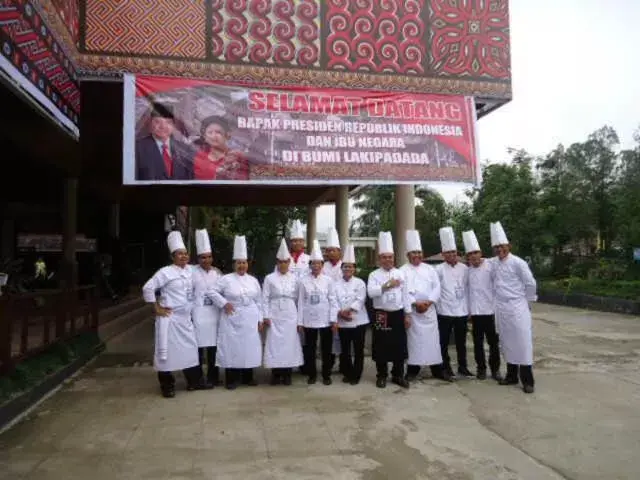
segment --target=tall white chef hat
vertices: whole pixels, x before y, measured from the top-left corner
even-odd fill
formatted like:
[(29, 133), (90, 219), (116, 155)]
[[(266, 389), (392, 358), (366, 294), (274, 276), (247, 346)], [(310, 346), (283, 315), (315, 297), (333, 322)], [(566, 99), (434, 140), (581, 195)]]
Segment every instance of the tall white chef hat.
[(177, 231), (172, 231), (168, 234), (167, 238), (167, 242), (170, 253), (174, 254), (173, 253), (178, 250), (187, 250), (183, 240), (182, 236), (180, 232), (176, 230)]
[(327, 234), (327, 242), (326, 247), (329, 248), (334, 248), (341, 249), (339, 238), (337, 231), (334, 227), (330, 227)]
[(380, 232), (378, 238), (378, 255), (387, 254), (394, 254), (393, 238), (392, 237), (391, 232)]
[(285, 261), (290, 259), (291, 258), (288, 247), (284, 238), (281, 241), (276, 257), (278, 261)]
[(462, 233), (463, 241), (466, 253), (477, 252), (481, 250), (479, 243), (475, 234), (473, 230), (465, 231)]
[(323, 257), (319, 242), (318, 240), (314, 240), (313, 243), (313, 248), (310, 257), (310, 261), (324, 261), (324, 257)]
[(206, 229), (199, 229), (195, 231), (195, 236), (197, 255), (201, 255), (213, 252), (210, 243), (209, 235)]
[(300, 220), (294, 220), (291, 227), (290, 232), (290, 239), (304, 239), (304, 234), (302, 224)]
[(353, 245), (352, 244), (348, 244), (345, 249), (343, 256), (342, 263), (345, 264), (345, 263), (350, 264), (356, 264), (355, 250)]
[(444, 252), (453, 251), (457, 251), (457, 248), (455, 239), (455, 235), (452, 227), (443, 227), (439, 229), (439, 234), (441, 245), (441, 251)]
[(244, 236), (235, 236), (234, 241), (233, 260), (248, 260), (246, 237)]
[(503, 228), (500, 221), (490, 224), (490, 231), (492, 248), (499, 245), (506, 245), (510, 243)]
[(407, 253), (410, 252), (421, 252), (422, 248), (420, 236), (419, 232), (416, 230), (406, 230), (406, 249)]

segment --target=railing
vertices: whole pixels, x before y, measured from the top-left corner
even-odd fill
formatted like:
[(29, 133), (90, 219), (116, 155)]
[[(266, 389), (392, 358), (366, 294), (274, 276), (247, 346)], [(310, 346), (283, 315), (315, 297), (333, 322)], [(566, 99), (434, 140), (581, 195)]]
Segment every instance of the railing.
[(92, 285), (68, 290), (47, 290), (22, 294), (5, 294), (0, 297), (0, 374), (11, 371), (18, 363), (41, 352), (56, 343), (66, 340), (86, 331), (98, 330), (98, 300), (96, 287)]

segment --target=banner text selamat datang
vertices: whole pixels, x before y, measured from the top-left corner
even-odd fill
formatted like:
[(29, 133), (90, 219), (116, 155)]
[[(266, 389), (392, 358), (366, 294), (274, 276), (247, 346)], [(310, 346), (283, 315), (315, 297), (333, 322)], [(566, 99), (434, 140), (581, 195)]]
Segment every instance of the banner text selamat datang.
[[(309, 150), (281, 150), (281, 160), (287, 163), (384, 163), (429, 165), (427, 152), (402, 152), (406, 147), (408, 137), (425, 136), (464, 137), (463, 127), (465, 118), (458, 102), (441, 100), (424, 100), (393, 95), (388, 98), (366, 98), (355, 96), (290, 93), (270, 93), (259, 91), (250, 91), (248, 98), (249, 111), (260, 113), (288, 114), (280, 117), (276, 115), (270, 118), (238, 116), (237, 128), (244, 129), (308, 133), (304, 144)], [(306, 118), (290, 118), (289, 113), (321, 116), (318, 120)], [(337, 117), (357, 117), (360, 121), (343, 120)]]

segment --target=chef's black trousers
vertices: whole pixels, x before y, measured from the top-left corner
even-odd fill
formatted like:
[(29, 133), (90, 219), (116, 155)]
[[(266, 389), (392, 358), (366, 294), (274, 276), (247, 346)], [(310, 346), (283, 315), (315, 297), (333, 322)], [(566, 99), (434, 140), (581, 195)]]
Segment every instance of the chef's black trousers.
[(364, 360), (364, 349), (366, 329), (367, 325), (362, 325), (355, 327), (339, 328), (339, 334), (340, 338), (343, 373), (350, 381), (359, 381), (362, 375)]
[(461, 317), (455, 317), (442, 315), (438, 315), (438, 324), (440, 339), (441, 352), (443, 360), (444, 368), (452, 372), (449, 354), (448, 350), (449, 348), (450, 337), (453, 329), (455, 339), (458, 368), (459, 369), (468, 367), (467, 362), (466, 340), (467, 332), (467, 316)]
[(317, 353), (318, 335), (320, 338), (320, 346), (322, 366), (321, 365), (322, 378), (326, 379), (330, 378), (333, 365), (332, 358), (332, 353), (333, 333), (331, 327), (317, 328), (309, 328), (305, 327), (304, 330), (306, 347), (305, 374), (310, 378), (317, 378), (317, 372), (316, 357)]
[(213, 384), (217, 384), (219, 380), (219, 367), (216, 366), (216, 362), (217, 346), (210, 346), (206, 347), (199, 347), (199, 354), (201, 371), (204, 365), (207, 365), (207, 381)]
[(484, 346), (484, 338), (486, 337), (489, 348), (489, 367), (492, 373), (497, 373), (500, 368), (500, 361), (499, 338), (496, 331), (495, 316), (491, 315), (475, 315), (471, 316), (472, 324), (472, 331), (474, 343), (474, 353), (476, 365), (479, 372), (485, 372), (487, 367)]
[(532, 365), (519, 365), (507, 363), (507, 370), (505, 380), (511, 381), (517, 383), (519, 378), (523, 385), (529, 385), (533, 387), (535, 384), (535, 382), (532, 369)]
[[(157, 375), (162, 391), (168, 391), (175, 390), (175, 377), (171, 371), (158, 371)], [(188, 386), (196, 386), (200, 382), (201, 376), (201, 367), (198, 365), (183, 370), (184, 377)]]

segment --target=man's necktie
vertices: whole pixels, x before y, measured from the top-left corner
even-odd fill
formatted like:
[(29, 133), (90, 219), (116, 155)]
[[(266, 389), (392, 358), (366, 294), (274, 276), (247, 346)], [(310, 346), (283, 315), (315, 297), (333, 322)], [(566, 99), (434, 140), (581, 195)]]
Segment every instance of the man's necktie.
[(172, 178), (173, 174), (173, 162), (169, 152), (166, 144), (162, 144), (162, 155), (166, 171), (169, 178)]

